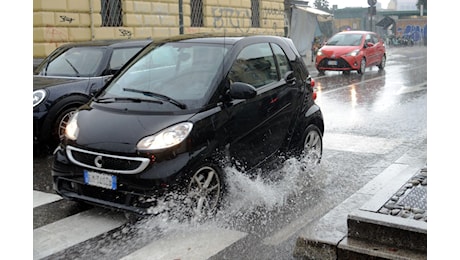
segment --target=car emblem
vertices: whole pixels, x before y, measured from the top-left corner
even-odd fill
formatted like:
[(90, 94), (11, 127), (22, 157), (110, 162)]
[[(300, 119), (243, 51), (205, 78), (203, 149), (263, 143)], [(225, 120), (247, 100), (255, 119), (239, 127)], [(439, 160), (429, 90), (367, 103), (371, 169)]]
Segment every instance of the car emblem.
[(102, 167), (102, 156), (98, 155), (100, 156), (97, 156), (94, 160), (95, 167), (96, 165), (97, 167), (100, 168)]
[(335, 54), (333, 54), (332, 53), (331, 58), (335, 58)]

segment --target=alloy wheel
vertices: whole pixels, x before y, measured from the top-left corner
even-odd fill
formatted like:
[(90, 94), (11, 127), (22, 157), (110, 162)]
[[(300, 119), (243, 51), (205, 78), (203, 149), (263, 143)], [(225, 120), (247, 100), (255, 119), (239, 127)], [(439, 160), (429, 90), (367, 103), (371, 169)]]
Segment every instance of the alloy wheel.
[(207, 215), (212, 214), (216, 209), (220, 200), (222, 194), (222, 189), (220, 177), (217, 171), (213, 168), (209, 166), (205, 166), (198, 169), (193, 175), (190, 182), (188, 192), (188, 198), (190, 199), (192, 212), (195, 217), (203, 217)]

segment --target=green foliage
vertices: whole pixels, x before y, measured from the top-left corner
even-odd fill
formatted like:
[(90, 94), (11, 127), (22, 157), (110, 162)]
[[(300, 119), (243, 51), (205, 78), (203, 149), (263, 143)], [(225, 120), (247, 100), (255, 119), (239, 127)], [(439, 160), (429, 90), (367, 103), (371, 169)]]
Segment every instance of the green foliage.
[(314, 7), (317, 9), (328, 12), (330, 11), (329, 6), (329, 2), (326, 0), (315, 0), (314, 3)]

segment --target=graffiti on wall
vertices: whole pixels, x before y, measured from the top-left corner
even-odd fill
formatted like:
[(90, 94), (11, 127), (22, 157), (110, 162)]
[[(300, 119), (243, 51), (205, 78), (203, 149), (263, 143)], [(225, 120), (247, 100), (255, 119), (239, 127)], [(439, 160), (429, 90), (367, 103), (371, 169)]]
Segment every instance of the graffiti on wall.
[(60, 22), (68, 22), (69, 24), (73, 22), (72, 21), (76, 20), (75, 19), (64, 15), (61, 15), (60, 18), (61, 18)]
[(48, 25), (48, 26), (45, 27), (44, 34), (44, 40), (45, 38), (48, 43), (54, 43), (56, 46), (57, 48), (59, 42), (64, 42), (68, 41), (68, 36), (67, 29), (63, 27), (56, 27)]
[(132, 35), (132, 32), (128, 30), (124, 29), (119, 29), (119, 30), (121, 34), (121, 36), (128, 37), (126, 38), (130, 39)]
[(421, 42), (427, 39), (427, 25), (425, 24), (424, 26), (407, 24), (405, 28), (401, 27), (397, 27), (397, 34), (410, 39), (415, 43), (417, 42)]
[[(214, 7), (210, 10), (212, 10), (213, 23), (212, 26), (216, 29), (234, 29), (239, 32), (244, 33), (248, 33), (252, 27), (251, 20), (251, 14), (250, 10), (244, 9), (245, 10), (228, 7)], [(284, 10), (277, 9), (273, 8), (263, 8), (261, 11), (261, 16), (263, 24), (267, 26), (270, 16), (280, 16), (284, 17)], [(274, 21), (271, 27), (274, 31), (269, 34), (275, 33), (278, 26)]]
[(243, 10), (231, 8), (217, 7), (213, 7), (212, 10), (213, 23), (213, 27), (218, 29), (227, 28), (233, 28), (242, 32), (247, 33), (249, 29), (250, 25), (250, 21), (251, 16), (248, 10)]

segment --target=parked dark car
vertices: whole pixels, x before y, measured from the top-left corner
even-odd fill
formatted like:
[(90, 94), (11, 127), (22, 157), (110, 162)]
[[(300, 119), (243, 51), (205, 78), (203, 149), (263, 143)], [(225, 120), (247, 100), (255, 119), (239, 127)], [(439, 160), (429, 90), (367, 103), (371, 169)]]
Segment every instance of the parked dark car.
[(130, 59), (152, 40), (105, 40), (87, 42), (73, 43), (60, 46), (39, 64), (34, 73), (33, 90), (33, 133), (34, 145), (38, 149), (52, 149), (56, 147), (63, 136), (63, 131), (68, 120), (77, 108), (90, 100), (91, 96), (101, 89), (104, 84)]
[(232, 163), (249, 173), (281, 155), (297, 156), (306, 162), (319, 163), (322, 155), (322, 138), (324, 131), (322, 112), (314, 100), (313, 80), (291, 40), (283, 37), (267, 36), (225, 37), (196, 35), (179, 37), (151, 44), (127, 66), (89, 103), (81, 107), (73, 116), (66, 128), (66, 136), (54, 155), (52, 170), (55, 191), (65, 198), (139, 214), (152, 214), (157, 198), (172, 191), (183, 195), (191, 216), (205, 216), (216, 212), (224, 196), (226, 176), (223, 170), (225, 163)]
[(386, 48), (384, 42), (378, 34), (368, 31), (343, 31), (332, 36), (318, 51), (316, 55), (316, 68), (321, 75), (325, 71), (342, 71), (345, 73), (355, 70), (360, 74), (364, 74), (367, 67), (376, 66), (381, 70), (384, 69), (386, 61)]

